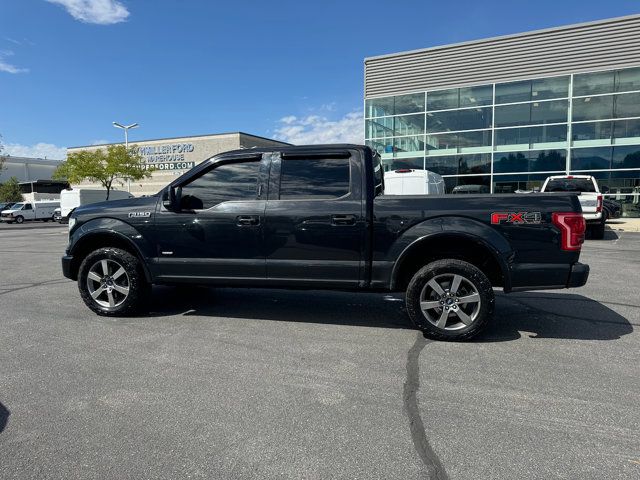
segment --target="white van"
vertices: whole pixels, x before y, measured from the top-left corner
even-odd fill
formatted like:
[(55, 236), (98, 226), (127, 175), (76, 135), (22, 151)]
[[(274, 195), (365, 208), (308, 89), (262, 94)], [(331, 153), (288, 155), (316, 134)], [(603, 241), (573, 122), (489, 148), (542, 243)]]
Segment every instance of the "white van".
[(1, 220), (9, 224), (16, 223), (21, 224), (25, 221), (37, 220), (41, 220), (46, 222), (53, 219), (55, 209), (60, 206), (60, 202), (56, 201), (38, 201), (34, 202), (22, 202), (14, 204), (10, 209), (4, 210), (0, 213), (0, 220)]
[(404, 169), (389, 171), (384, 172), (384, 195), (445, 195), (445, 184), (442, 176), (433, 172), (426, 170)]
[[(98, 189), (81, 189), (83, 188), (73, 189), (71, 188), (60, 191), (60, 211), (56, 218), (60, 223), (68, 221), (69, 214), (76, 208), (82, 205), (106, 201), (107, 191)], [(115, 200), (134, 197), (128, 192), (116, 190), (111, 190), (109, 194), (109, 200)]]

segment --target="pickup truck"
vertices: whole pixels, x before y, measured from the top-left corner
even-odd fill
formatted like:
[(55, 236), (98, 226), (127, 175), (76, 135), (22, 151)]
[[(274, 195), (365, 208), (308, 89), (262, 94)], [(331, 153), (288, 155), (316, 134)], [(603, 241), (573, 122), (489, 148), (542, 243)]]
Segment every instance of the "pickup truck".
[(227, 286), (390, 292), (406, 292), (407, 312), (414, 325), (432, 339), (467, 340), (482, 330), (494, 315), (494, 286), (507, 291), (569, 288), (585, 285), (590, 268), (578, 262), (586, 226), (576, 194), (486, 195), (384, 195), (384, 175), (379, 155), (367, 147), (352, 145), (326, 145), (251, 149), (228, 152), (210, 158), (172, 182), (155, 196), (118, 200), (81, 206), (69, 216), (69, 244), (61, 262), (64, 275), (76, 281), (85, 304), (98, 315), (125, 316), (146, 311), (152, 284), (199, 284)]
[(572, 192), (579, 193), (579, 199), (586, 224), (590, 231), (592, 239), (604, 239), (606, 217), (603, 211), (603, 196), (600, 191), (596, 180), (593, 176), (585, 175), (563, 175), (547, 177), (541, 189), (541, 192)]

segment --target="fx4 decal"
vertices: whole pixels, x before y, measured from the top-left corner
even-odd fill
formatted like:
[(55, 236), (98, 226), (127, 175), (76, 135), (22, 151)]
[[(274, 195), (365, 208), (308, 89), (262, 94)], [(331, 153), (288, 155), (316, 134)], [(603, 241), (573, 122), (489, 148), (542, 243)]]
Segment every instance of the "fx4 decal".
[(515, 224), (538, 224), (542, 223), (542, 216), (540, 212), (493, 212), (491, 215), (491, 223), (494, 224), (508, 223)]

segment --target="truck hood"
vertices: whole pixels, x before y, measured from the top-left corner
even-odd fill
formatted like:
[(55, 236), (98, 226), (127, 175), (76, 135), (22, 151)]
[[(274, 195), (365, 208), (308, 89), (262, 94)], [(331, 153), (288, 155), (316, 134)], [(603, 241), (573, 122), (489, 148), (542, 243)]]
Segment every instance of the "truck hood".
[(137, 209), (147, 207), (151, 210), (153, 210), (158, 200), (158, 196), (150, 196), (148, 197), (143, 197), (104, 201), (85, 205), (76, 208), (73, 212), (73, 216), (78, 217), (84, 215), (93, 215), (97, 213), (107, 214), (111, 211), (121, 211), (126, 208)]

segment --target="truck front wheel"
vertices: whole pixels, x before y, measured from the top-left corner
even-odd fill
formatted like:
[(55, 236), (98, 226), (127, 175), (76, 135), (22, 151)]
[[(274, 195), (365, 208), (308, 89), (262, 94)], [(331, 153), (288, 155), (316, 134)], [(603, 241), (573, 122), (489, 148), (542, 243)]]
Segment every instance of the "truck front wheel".
[(98, 315), (109, 316), (128, 316), (137, 314), (143, 311), (149, 297), (151, 289), (146, 280), (142, 266), (138, 258), (130, 253), (121, 249), (106, 247), (97, 250), (89, 254), (83, 261), (80, 266), (78, 278), (78, 285), (81, 296), (86, 305)]
[(460, 341), (472, 338), (484, 329), (493, 315), (495, 297), (490, 281), (483, 272), (470, 263), (455, 259), (443, 259), (428, 264), (415, 274), (409, 284), (406, 294), (407, 311), (412, 322), (428, 337), (438, 340)]
[(22, 216), (19, 216), (15, 217), (15, 222), (19, 224), (22, 224), (24, 222), (24, 218)]

